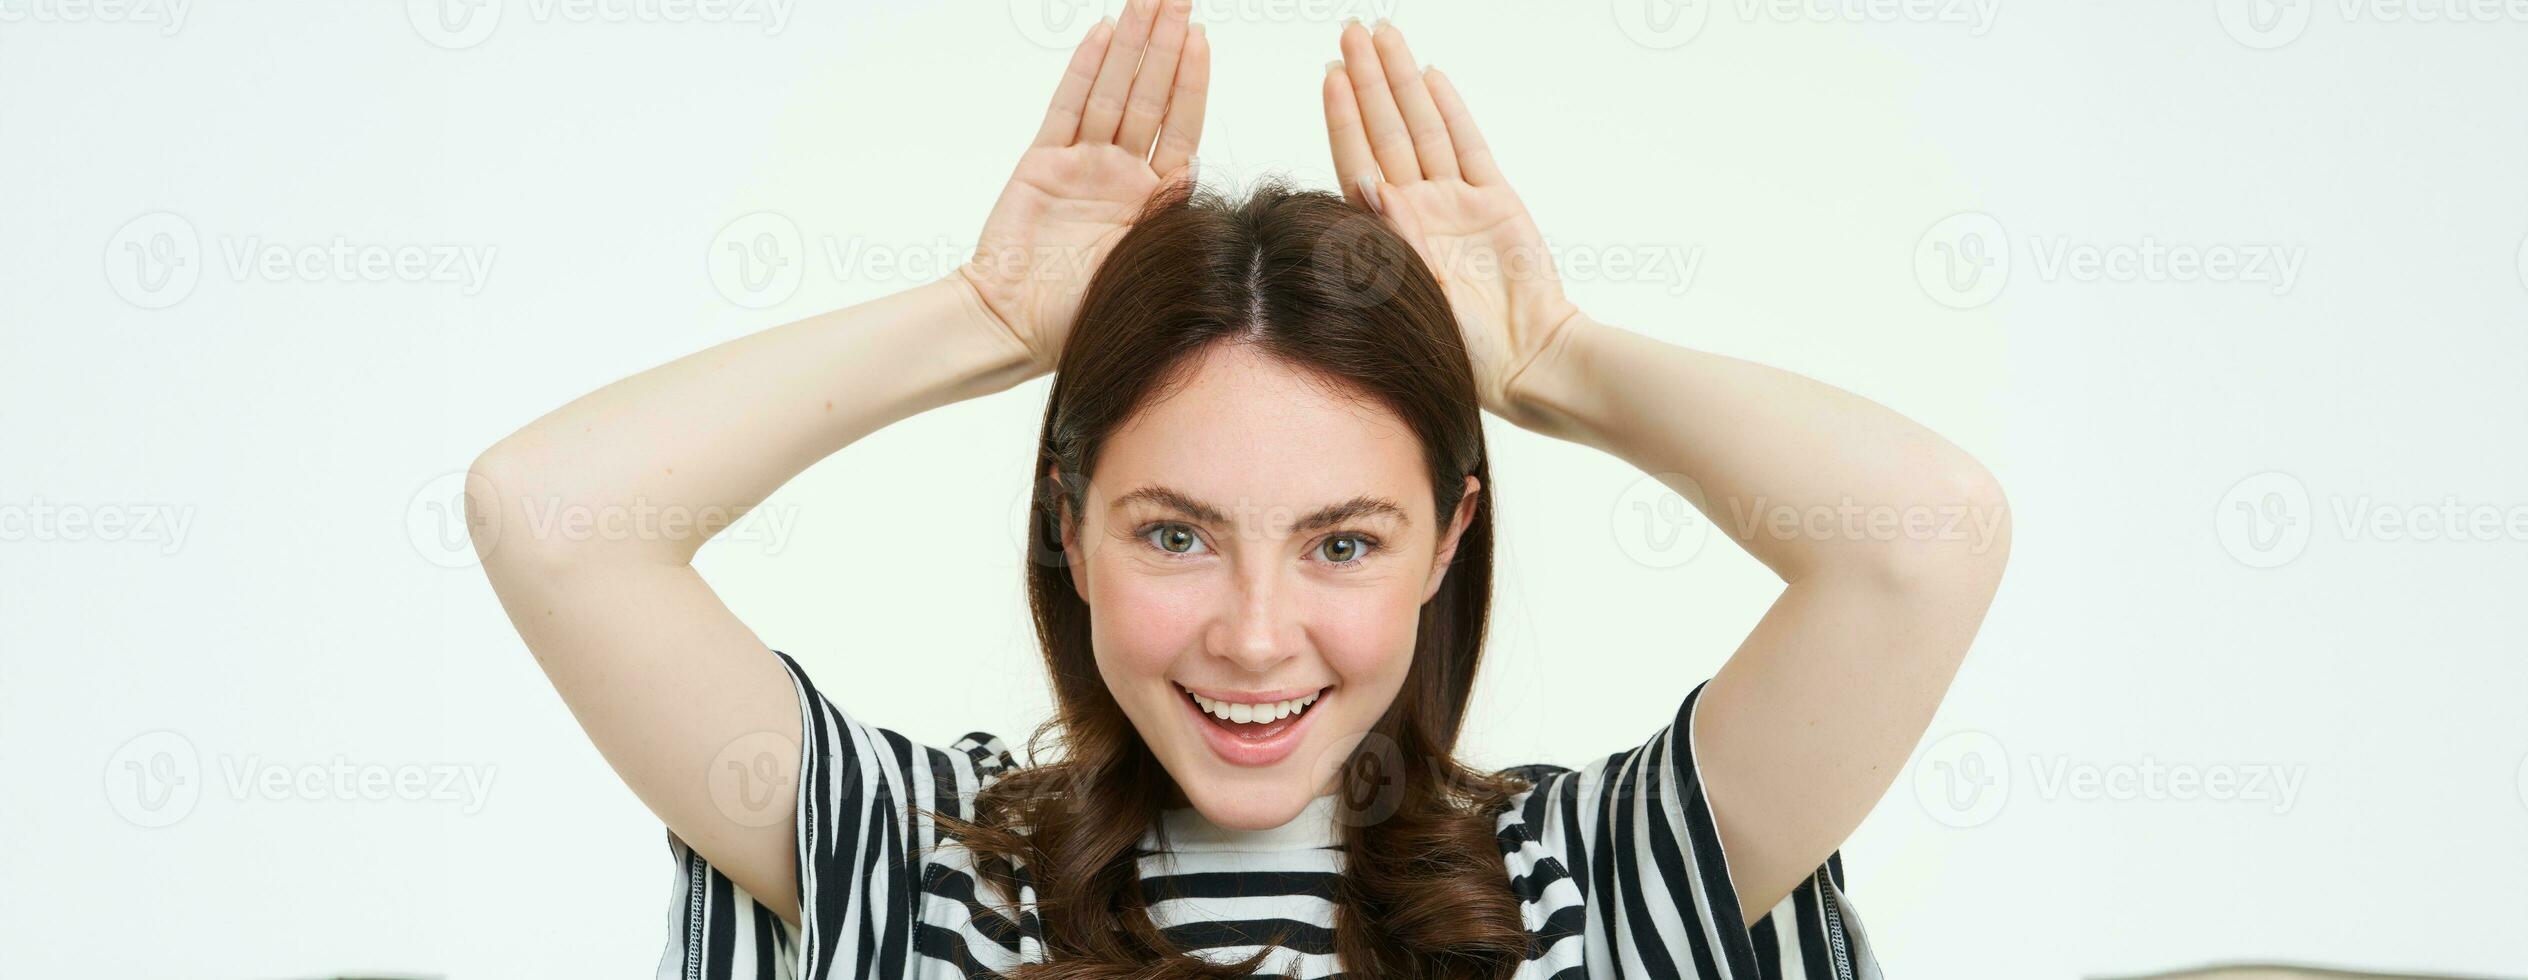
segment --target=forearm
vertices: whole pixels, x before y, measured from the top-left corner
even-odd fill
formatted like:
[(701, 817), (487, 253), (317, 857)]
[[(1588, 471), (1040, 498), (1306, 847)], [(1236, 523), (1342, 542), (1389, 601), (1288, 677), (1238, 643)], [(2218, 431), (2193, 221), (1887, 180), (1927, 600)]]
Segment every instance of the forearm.
[(2003, 502), (1989, 474), (1965, 452), (1923, 427), (1861, 396), (1785, 371), (1670, 344), (1583, 317), (1513, 385), (1517, 422), (1529, 429), (1603, 449), (1662, 479), (1786, 582), (1829, 571), (1903, 575), (1931, 563), (1996, 561), (2007, 526)]
[[(473, 491), (496, 499), (501, 530), (498, 553), (687, 563), (703, 543), (811, 464), (876, 430), (934, 407), (1006, 389), (1039, 373), (1022, 348), (986, 314), (961, 276), (953, 277), (741, 337), (609, 384), (530, 423), (490, 448), (476, 463)], [(659, 520), (629, 524), (629, 514), (665, 515)], [(610, 520), (640, 533), (607, 533)]]

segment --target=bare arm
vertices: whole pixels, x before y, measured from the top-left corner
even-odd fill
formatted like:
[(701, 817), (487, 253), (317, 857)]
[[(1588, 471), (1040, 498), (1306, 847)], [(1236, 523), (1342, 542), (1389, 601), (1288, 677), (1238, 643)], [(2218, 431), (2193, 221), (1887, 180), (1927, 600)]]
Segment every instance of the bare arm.
[[(540, 418), (485, 451), (475, 463), (466, 501), (486, 573), (519, 633), (587, 734), (641, 800), (676, 834), (734, 882), (794, 924), (799, 917), (794, 819), (785, 798), (770, 814), (710, 793), (709, 768), (725, 749), (741, 748), (748, 763), (769, 752), (778, 772), (796, 771), (801, 733), (796, 696), (784, 670), (690, 566), (698, 547), (808, 466), (876, 430), (934, 407), (998, 391), (1051, 370), (1084, 280), (1150, 195), (1185, 172), (1199, 129), (1208, 47), (1178, 8), (1163, 16), (1153, 0), (1135, 0), (1119, 24), (1099, 24), (1075, 51), (1043, 124), (988, 218), (975, 259), (940, 281), (737, 339), (608, 385)], [(648, 527), (652, 533), (572, 533), (569, 528)], [(622, 523), (636, 512), (663, 516), (637, 526)]]
[[(1002, 389), (1024, 377), (1030, 363), (1019, 346), (981, 317), (971, 289), (953, 278), (732, 341), (619, 381), (550, 413), (488, 449), (474, 464), (467, 505), (478, 525), (499, 531), (482, 537), (484, 570), (523, 640), (593, 743), (633, 791), (671, 830), (751, 895), (796, 920), (795, 832), (786, 797), (769, 814), (709, 792), (709, 769), (723, 749), (773, 754), (771, 772), (795, 772), (801, 730), (797, 701), (786, 673), (689, 564), (699, 545), (808, 465), (875, 430), (934, 406)], [(587, 528), (648, 527), (646, 534), (566, 532), (584, 513)], [(646, 511), (666, 519), (629, 523), (629, 516)]]
[(1799, 375), (1673, 345), (1582, 318), (1510, 389), (1538, 430), (1597, 447), (1659, 476), (1788, 583), (1778, 599), (1704, 689), (1694, 712), (1698, 761), (1746, 920), (1757, 921), (1837, 849), (1887, 790), (1947, 691), (1998, 586), (2010, 541), (2006, 505), (1990, 474), (1958, 448), (1881, 405)]
[(1746, 923), (1759, 920), (1836, 849), (1884, 793), (1943, 697), (1997, 587), (2009, 543), (2005, 504), (1990, 474), (1955, 446), (1874, 402), (1790, 373), (1663, 343), (1593, 321), (1563, 296), (1544, 242), (1446, 75), (1418, 70), (1399, 30), (1349, 26), (1340, 41), (1345, 60), (1325, 77), (1324, 96), (1333, 159), (1350, 197), (1374, 208), (1419, 249), (1448, 293), (1467, 340), (1486, 408), (1528, 429), (1594, 446), (1661, 477), (1788, 583), (1780, 598), (1704, 689), (1694, 714), (1699, 763)]

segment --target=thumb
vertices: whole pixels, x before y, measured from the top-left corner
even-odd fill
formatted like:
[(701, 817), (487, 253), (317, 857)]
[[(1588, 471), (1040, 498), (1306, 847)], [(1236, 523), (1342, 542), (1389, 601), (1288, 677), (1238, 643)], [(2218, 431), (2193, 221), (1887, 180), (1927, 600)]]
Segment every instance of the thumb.
[(1383, 216), (1387, 215), (1387, 210), (1385, 192), (1390, 188), (1377, 178), (1366, 173), (1354, 177), (1355, 188), (1363, 202), (1374, 212)]
[(1432, 257), (1426, 249), (1417, 214), (1397, 195), (1395, 186), (1368, 175), (1361, 175), (1355, 178), (1355, 187), (1374, 212), (1428, 264), (1432, 264)]

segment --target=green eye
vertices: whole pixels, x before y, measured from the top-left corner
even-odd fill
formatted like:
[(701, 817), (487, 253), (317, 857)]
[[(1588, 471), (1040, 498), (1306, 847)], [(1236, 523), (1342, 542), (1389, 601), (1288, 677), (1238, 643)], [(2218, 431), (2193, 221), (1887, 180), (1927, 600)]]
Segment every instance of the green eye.
[(1199, 538), (1182, 525), (1161, 525), (1150, 530), (1147, 534), (1157, 535), (1153, 544), (1164, 552), (1171, 554), (1189, 554), (1199, 543)]
[(1348, 565), (1358, 562), (1373, 545), (1367, 538), (1357, 535), (1341, 535), (1327, 540), (1320, 550), (1331, 564)]

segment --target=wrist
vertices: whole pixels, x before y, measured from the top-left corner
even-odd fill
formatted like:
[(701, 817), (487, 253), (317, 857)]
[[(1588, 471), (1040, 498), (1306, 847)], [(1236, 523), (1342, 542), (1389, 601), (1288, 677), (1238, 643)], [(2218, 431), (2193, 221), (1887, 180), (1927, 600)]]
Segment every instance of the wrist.
[(937, 315), (931, 350), (951, 363), (949, 383), (961, 399), (1002, 391), (1046, 373), (1032, 353), (993, 311), (963, 274), (953, 274), (913, 289), (925, 297), (923, 303)]
[(1581, 396), (1587, 393), (1587, 348), (1592, 334), (1607, 328), (1575, 307), (1545, 330), (1545, 339), (1535, 354), (1504, 380), (1502, 392), (1503, 405), (1498, 413), (1521, 428), (1571, 439), (1570, 429)]
[(953, 298), (958, 312), (954, 319), (958, 328), (972, 344), (987, 374), (994, 376), (1008, 375), (1010, 380), (998, 387), (1008, 387), (1050, 372), (1053, 366), (1037, 353), (1021, 332), (986, 299), (969, 266), (960, 266), (952, 274), (921, 288), (938, 290)]

